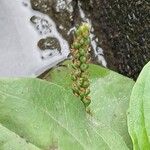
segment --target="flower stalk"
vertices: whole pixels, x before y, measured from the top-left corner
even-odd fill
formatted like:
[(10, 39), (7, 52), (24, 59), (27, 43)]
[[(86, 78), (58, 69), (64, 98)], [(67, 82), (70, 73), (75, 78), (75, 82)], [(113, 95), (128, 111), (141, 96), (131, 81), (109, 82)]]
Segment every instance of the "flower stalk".
[(89, 97), (90, 91), (89, 85), (90, 87), (89, 75), (88, 71), (89, 65), (89, 60), (90, 40), (89, 36), (90, 32), (90, 28), (88, 24), (84, 23), (77, 29), (75, 33), (74, 40), (71, 51), (72, 55), (72, 66), (73, 70), (72, 75), (73, 85), (72, 83), (72, 88), (74, 95), (78, 96), (84, 104), (85, 107), (87, 108), (89, 105), (91, 101), (91, 98)]

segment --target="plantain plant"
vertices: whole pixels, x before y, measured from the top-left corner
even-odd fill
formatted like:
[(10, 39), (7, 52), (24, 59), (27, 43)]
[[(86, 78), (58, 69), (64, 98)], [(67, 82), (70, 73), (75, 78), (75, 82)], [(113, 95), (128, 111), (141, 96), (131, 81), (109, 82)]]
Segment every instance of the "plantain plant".
[[(150, 150), (150, 98), (150, 62), (144, 67), (136, 83), (132, 80), (105, 68), (92, 64), (88, 64), (89, 60), (89, 33), (90, 27), (86, 24), (84, 24), (77, 29), (72, 47), (72, 56), (73, 54), (72, 65), (73, 69), (72, 74), (72, 81), (70, 77), (71, 71), (70, 61), (63, 62), (65, 64), (51, 70), (49, 74), (50, 76), (50, 82), (34, 78), (0, 78), (0, 150), (50, 150), (54, 149), (67, 150), (130, 150)], [(87, 115), (84, 108), (83, 102), (87, 110), (90, 103), (90, 110), (93, 115)], [(78, 102), (78, 98), (72, 94), (71, 85), (73, 79), (73, 93), (82, 99)], [(129, 108), (128, 113), (126, 113), (128, 108)], [(88, 71), (89, 69), (90, 77)]]

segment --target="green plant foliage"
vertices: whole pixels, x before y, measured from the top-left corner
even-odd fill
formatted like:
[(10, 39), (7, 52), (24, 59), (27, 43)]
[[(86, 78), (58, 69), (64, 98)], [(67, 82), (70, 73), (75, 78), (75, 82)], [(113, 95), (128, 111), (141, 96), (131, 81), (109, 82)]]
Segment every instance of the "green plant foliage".
[(11, 131), (4, 127), (0, 124), (0, 150), (40, 150), (40, 149), (31, 144), (27, 141), (21, 138), (17, 135)]
[[(71, 89), (65, 84), (72, 84), (67, 81), (71, 80), (68, 75), (69, 68), (63, 71), (61, 74), (61, 68), (55, 70), (55, 76), (57, 71), (57, 81), (51, 77), (51, 79), (54, 83), (32, 78), (24, 79), (25, 78), (17, 79), (0, 79), (0, 123), (5, 127), (18, 135), (29, 142), (33, 144), (37, 147), (41, 149), (48, 150), (46, 149), (75, 150), (129, 150), (131, 146), (129, 136), (127, 141), (122, 133), (124, 133), (128, 136), (126, 128), (122, 129), (119, 126), (126, 123), (126, 118), (121, 113), (125, 114), (126, 106), (128, 103), (128, 98), (134, 82), (131, 80), (115, 73), (91, 64), (89, 68), (93, 77), (91, 80), (93, 84), (91, 86), (97, 83), (103, 86), (95, 90), (101, 92), (104, 85), (104, 81), (111, 82), (113, 84), (117, 83), (121, 83), (120, 87), (121, 88), (119, 94), (118, 92), (109, 94), (110, 89), (108, 90), (108, 94), (105, 96), (110, 99), (102, 98), (104, 96), (102, 92), (101, 95), (99, 101), (103, 101), (98, 107), (94, 106), (98, 101), (92, 101), (91, 108), (92, 116), (88, 115), (85, 111), (83, 103), (78, 98), (73, 95)], [(109, 114), (104, 122), (105, 116), (100, 116), (96, 113), (101, 111), (97, 110), (101, 109)], [(108, 105), (112, 98), (114, 104), (112, 107), (106, 110), (106, 105)], [(108, 111), (112, 110), (113, 115), (115, 113), (117, 117), (112, 117)], [(126, 88), (128, 87), (128, 89), (122, 91), (121, 85)], [(129, 84), (129, 86), (123, 86), (122, 84)], [(117, 78), (115, 82), (111, 81), (115, 78)], [(96, 107), (95, 110), (95, 113), (92, 107)], [(23, 146), (20, 150), (25, 150)], [(3, 139), (0, 135), (0, 141)], [(116, 89), (117, 89), (117, 86), (114, 85)], [(121, 104), (125, 104), (125, 107)], [(110, 84), (113, 89), (114, 87)], [(0, 142), (0, 147), (2, 145)]]
[(150, 150), (150, 61), (143, 69), (137, 81), (134, 86), (131, 96), (130, 103), (130, 105), (128, 113), (128, 122), (129, 132), (131, 136), (133, 142), (134, 148), (134, 150)]
[[(128, 108), (128, 105), (131, 91), (134, 84), (134, 83), (135, 82), (130, 79), (102, 67), (95, 65), (91, 64), (90, 63), (88, 72), (90, 73), (90, 81), (91, 85), (90, 86), (91, 92), (90, 96), (92, 100), (90, 105), (90, 109), (92, 116), (98, 120), (111, 128), (122, 137), (131, 150), (132, 148), (132, 143), (129, 136), (127, 126), (126, 112)], [(67, 61), (63, 64), (63, 65), (59, 67), (52, 70), (48, 76), (47, 80), (51, 81), (62, 86), (67, 89), (71, 88), (71, 84), (72, 82), (70, 77), (71, 69), (71, 62)]]
[[(22, 79), (6, 79), (0, 80), (0, 123), (4, 126), (29, 142), (44, 150), (50, 149), (70, 150), (70, 148), (73, 150), (100, 150), (98, 149), (107, 150), (128, 150), (128, 147), (121, 136), (112, 128), (108, 125), (101, 122), (95, 118), (88, 116), (85, 111), (83, 103), (73, 95), (71, 90), (68, 90), (61, 86), (55, 83), (51, 83), (37, 79), (26, 79), (20, 78)], [(20, 150), (24, 149), (23, 146)], [(6, 150), (4, 147), (2, 150)], [(1, 142), (0, 146), (2, 146)]]

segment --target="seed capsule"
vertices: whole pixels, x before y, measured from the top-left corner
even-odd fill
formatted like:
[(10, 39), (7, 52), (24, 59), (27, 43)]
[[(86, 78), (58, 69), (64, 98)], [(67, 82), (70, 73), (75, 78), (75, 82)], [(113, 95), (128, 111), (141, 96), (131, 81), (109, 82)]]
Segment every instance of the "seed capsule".
[(78, 52), (75, 56), (75, 59), (77, 59), (81, 56), (80, 55)]
[(87, 89), (86, 91), (86, 95), (87, 97), (90, 93), (90, 89)]
[(80, 70), (76, 70), (74, 73), (74, 75), (77, 76), (75, 77), (80, 76), (81, 72)]
[(80, 42), (81, 45), (84, 45), (85, 43), (84, 39), (81, 39)]
[(73, 81), (76, 81), (77, 79), (75, 75), (72, 75), (71, 77)]
[(85, 96), (85, 92), (84, 91), (80, 91), (79, 94), (82, 100)]
[(73, 85), (72, 89), (74, 94), (75, 94), (75, 93), (79, 95), (79, 91), (77, 87), (75, 86), (77, 85)]
[(73, 48), (76, 49), (80, 48), (80, 44), (76, 42), (73, 44)]
[(90, 38), (89, 37), (84, 39), (86, 41), (83, 41), (87, 44), (91, 43), (90, 42)]
[(75, 37), (79, 37), (82, 33), (81, 30), (78, 29), (75, 34), (77, 36)]
[(87, 60), (85, 56), (81, 56), (80, 58), (80, 62), (83, 63), (85, 63)]
[(83, 98), (82, 100), (86, 108), (87, 107), (90, 105), (91, 101), (90, 99)]
[(81, 63), (79, 62), (81, 61), (75, 61), (74, 64), (76, 68), (79, 68)]
[[(83, 88), (88, 88), (90, 84), (88, 81), (84, 81), (82, 85)], [(87, 94), (86, 93), (86, 95), (87, 95)]]
[(88, 73), (84, 72), (83, 73), (82, 71), (81, 76), (84, 80), (84, 81), (88, 80)]
[(86, 53), (84, 49), (80, 48), (79, 51), (80, 56), (84, 56)]
[(82, 84), (82, 81), (77, 81), (77, 83), (76, 83), (78, 88), (80, 88)]
[(88, 69), (88, 64), (81, 64), (80, 69), (82, 70), (80, 71), (84, 71)]

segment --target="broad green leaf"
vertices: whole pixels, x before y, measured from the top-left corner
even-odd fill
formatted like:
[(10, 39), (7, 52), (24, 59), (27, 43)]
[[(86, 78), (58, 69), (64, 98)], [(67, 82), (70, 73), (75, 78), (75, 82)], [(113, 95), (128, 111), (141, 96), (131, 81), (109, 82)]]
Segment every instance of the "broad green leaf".
[(128, 113), (128, 124), (129, 132), (131, 136), (133, 142), (134, 148), (134, 150), (150, 150), (150, 61), (143, 69), (137, 81), (134, 86), (131, 96), (130, 101), (130, 105)]
[(64, 150), (104, 150), (127, 150), (129, 149), (121, 136), (108, 125), (95, 118), (88, 115), (86, 113), (83, 105), (78, 98), (74, 97), (71, 90), (66, 89), (62, 86), (55, 83), (51, 83), (37, 79), (22, 79), (6, 79), (0, 80), (0, 123), (7, 128), (26, 140), (38, 147), (45, 150), (51, 150), (55, 149)]
[(27, 141), (23, 139), (11, 131), (4, 127), (0, 124), (0, 150), (40, 150), (40, 149), (31, 144)]
[[(129, 100), (133, 85), (134, 85), (134, 81), (121, 75), (109, 70), (102, 67), (96, 65), (90, 64), (89, 71), (90, 75), (91, 87), (90, 85), (91, 91), (91, 97), (92, 101), (90, 105), (91, 110), (93, 117), (106, 125), (110, 128), (115, 132), (121, 136), (126, 143), (131, 150), (132, 148), (132, 143), (130, 137), (128, 133), (127, 124), (126, 112), (128, 108)], [(72, 83), (71, 78), (71, 71), (70, 62), (65, 62), (63, 65), (52, 70), (49, 74), (46, 79), (52, 82), (54, 82), (64, 87), (65, 88), (70, 88)]]

